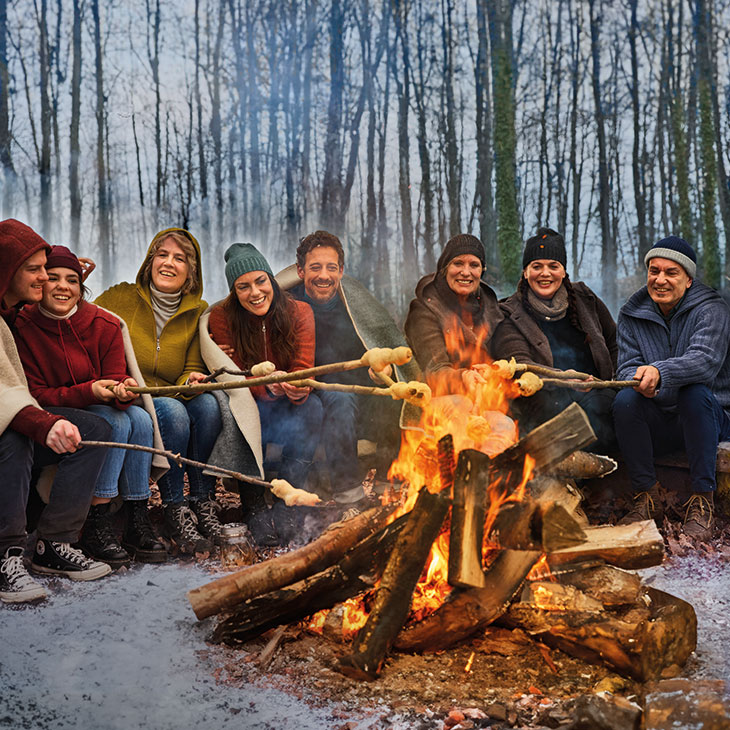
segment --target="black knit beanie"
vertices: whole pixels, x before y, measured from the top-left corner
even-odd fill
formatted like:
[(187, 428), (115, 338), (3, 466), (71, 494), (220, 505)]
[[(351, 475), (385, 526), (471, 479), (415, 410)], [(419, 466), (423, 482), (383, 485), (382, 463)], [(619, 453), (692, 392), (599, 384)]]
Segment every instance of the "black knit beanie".
[(542, 227), (538, 229), (537, 233), (526, 241), (522, 263), (523, 270), (533, 261), (542, 259), (558, 261), (566, 268), (567, 258), (564, 240), (562, 235), (551, 229)]
[(476, 256), (481, 261), (483, 269), (485, 266), (485, 254), (484, 247), (480, 240), (474, 236), (469, 234), (457, 234), (448, 241), (437, 263), (437, 273), (448, 265), (450, 261), (460, 255), (469, 254)]

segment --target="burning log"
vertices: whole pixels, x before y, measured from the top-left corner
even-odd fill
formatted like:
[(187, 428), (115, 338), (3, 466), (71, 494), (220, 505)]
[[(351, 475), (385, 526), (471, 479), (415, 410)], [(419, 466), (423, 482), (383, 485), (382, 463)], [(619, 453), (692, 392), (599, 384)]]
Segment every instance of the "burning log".
[(348, 549), (385, 525), (395, 507), (378, 507), (366, 511), (350, 519), (331, 525), (319, 538), (299, 549), (227, 575), (188, 592), (187, 596), (198, 619), (202, 619), (231, 608), (249, 598), (281, 588), (328, 567), (340, 560)]
[(323, 609), (329, 608), (340, 602), (371, 589), (380, 575), (391, 550), (408, 519), (407, 513), (360, 542), (348, 551), (339, 562), (323, 571), (280, 589), (244, 600), (232, 615), (219, 623), (211, 637), (211, 641), (231, 644), (244, 643), (279, 625), (303, 619)]
[(505, 611), (530, 571), (540, 557), (540, 551), (518, 551), (506, 550), (500, 552), (487, 570), (482, 588), (472, 588), (453, 592), (438, 610), (422, 621), (402, 631), (395, 641), (393, 646), (398, 650), (410, 652), (436, 651), (447, 648), (490, 624)]
[(487, 455), (475, 450), (465, 450), (460, 452), (453, 481), (453, 500), (449, 548), (448, 581), (451, 586), (462, 586), (483, 587), (486, 582), (482, 565), (482, 549), (487, 502), (487, 491), (491, 460)]
[(604, 662), (620, 673), (642, 681), (660, 676), (664, 668), (674, 665), (682, 665), (696, 647), (696, 615), (691, 605), (682, 600), (656, 589), (646, 588), (635, 603), (627, 607), (610, 611), (589, 606), (601, 606), (599, 602), (584, 596), (580, 601), (573, 595), (572, 602), (563, 600), (567, 594), (561, 584), (541, 583), (528, 601), (512, 604), (499, 622), (511, 628), (521, 628), (544, 643), (591, 662)]
[(614, 472), (617, 468), (617, 462), (609, 457), (598, 455), (584, 451), (576, 451), (550, 468), (549, 473), (557, 477), (575, 479), (583, 479), (600, 478)]
[(637, 603), (642, 590), (641, 578), (635, 573), (630, 572), (608, 565), (599, 565), (593, 567), (581, 568), (574, 571), (568, 569), (560, 572), (556, 576), (560, 583), (573, 585), (587, 595), (601, 602), (604, 607), (622, 606)]
[(353, 643), (352, 652), (341, 658), (338, 667), (346, 675), (361, 679), (375, 679), (381, 671), (385, 656), (405, 621), (410, 607), (413, 591), (423, 570), (432, 545), (439, 532), (450, 505), (448, 493), (444, 490), (433, 495), (424, 487), (420, 493), (406, 525), (393, 548), (365, 626), (361, 629)]
[(551, 568), (567, 563), (599, 559), (614, 566), (627, 569), (636, 569), (649, 567), (661, 564), (664, 554), (663, 540), (653, 520), (649, 520), (626, 525), (585, 527), (586, 541), (582, 544), (553, 552), (548, 555), (548, 562)]
[(529, 499), (518, 502), (508, 502), (501, 507), (495, 519), (489, 538), (501, 547), (522, 550), (538, 550), (548, 553), (558, 550), (579, 545), (586, 541), (586, 536), (578, 521), (562, 506), (552, 502), (536, 502)]

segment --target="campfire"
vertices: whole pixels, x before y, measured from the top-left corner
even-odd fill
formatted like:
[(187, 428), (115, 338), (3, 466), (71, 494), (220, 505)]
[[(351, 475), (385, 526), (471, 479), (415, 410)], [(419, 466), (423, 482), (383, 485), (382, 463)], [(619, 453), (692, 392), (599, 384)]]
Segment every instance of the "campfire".
[(690, 604), (641, 584), (639, 577), (626, 571), (662, 563), (663, 541), (653, 521), (624, 526), (589, 526), (578, 508), (581, 499), (569, 479), (597, 475), (614, 466), (611, 461), (579, 451), (595, 439), (585, 413), (575, 404), (518, 440), (517, 424), (506, 414), (518, 387), (485, 365), (459, 395), (440, 391), (438, 383), (430, 383), (433, 396), (423, 410), (419, 429), (404, 431), (401, 449), (387, 476), (403, 488), (388, 493), (382, 504), (332, 526), (307, 546), (220, 578), (189, 592), (188, 597), (198, 619), (224, 613), (213, 633), (214, 642), (244, 643), (275, 627), (306, 619), (313, 630), (321, 628), (334, 605), (344, 639), (352, 642), (337, 664), (341, 672), (359, 679), (373, 679), (380, 675), (390, 651), (423, 652), (443, 650), (499, 621), (502, 626), (521, 628), (545, 643), (585, 659), (605, 663), (621, 673), (642, 681), (659, 675), (669, 666), (683, 664), (696, 645), (696, 617)]

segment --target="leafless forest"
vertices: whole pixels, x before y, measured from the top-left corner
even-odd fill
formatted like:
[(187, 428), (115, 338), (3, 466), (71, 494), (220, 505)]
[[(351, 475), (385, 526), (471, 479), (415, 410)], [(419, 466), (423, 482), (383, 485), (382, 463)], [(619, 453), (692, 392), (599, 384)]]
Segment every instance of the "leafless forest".
[(620, 281), (636, 273), (645, 250), (661, 235), (680, 233), (699, 248), (704, 280), (717, 287), (725, 284), (730, 208), (728, 176), (730, 12), (728, 0), (123, 0), (0, 0), (0, 171), (2, 214), (26, 221), (53, 242), (64, 243), (99, 262), (92, 289), (134, 275), (152, 233), (171, 224), (189, 227), (204, 247), (208, 299), (223, 293), (222, 252), (233, 240), (251, 240), (278, 266), (291, 262), (298, 237), (320, 226), (338, 233), (346, 244), (348, 272), (360, 278), (397, 312), (402, 312), (419, 275), (433, 270), (442, 245), (453, 232), (471, 231), (485, 242), (490, 263), (488, 277), (502, 293), (510, 293), (519, 273), (522, 242), (539, 224), (551, 225), (565, 234), (571, 276), (601, 283), (604, 296), (613, 309), (624, 294)]

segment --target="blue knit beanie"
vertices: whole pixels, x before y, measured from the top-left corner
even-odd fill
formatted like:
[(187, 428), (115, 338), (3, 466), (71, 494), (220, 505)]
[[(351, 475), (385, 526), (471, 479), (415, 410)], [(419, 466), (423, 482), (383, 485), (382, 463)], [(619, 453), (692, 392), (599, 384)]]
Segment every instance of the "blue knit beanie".
[(234, 243), (225, 252), (224, 257), (226, 262), (225, 269), (225, 274), (230, 291), (232, 290), (235, 282), (242, 274), (248, 273), (254, 271), (262, 271), (266, 272), (273, 277), (273, 273), (269, 264), (265, 258), (252, 243)]
[(695, 278), (697, 257), (694, 250), (687, 241), (682, 238), (675, 236), (669, 236), (657, 242), (647, 253), (644, 259), (644, 262), (648, 269), (650, 259), (657, 257), (663, 258), (674, 261), (682, 266), (690, 278)]

